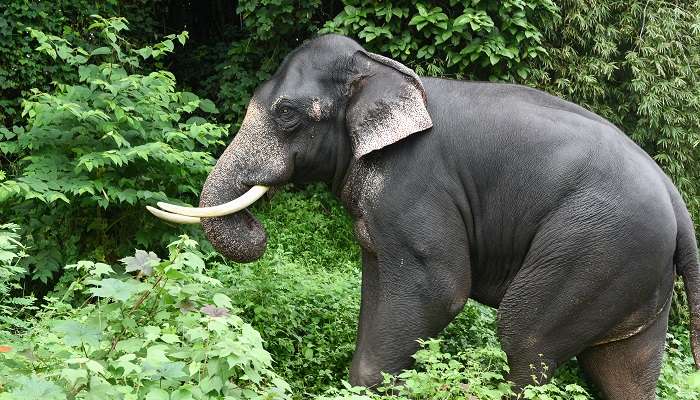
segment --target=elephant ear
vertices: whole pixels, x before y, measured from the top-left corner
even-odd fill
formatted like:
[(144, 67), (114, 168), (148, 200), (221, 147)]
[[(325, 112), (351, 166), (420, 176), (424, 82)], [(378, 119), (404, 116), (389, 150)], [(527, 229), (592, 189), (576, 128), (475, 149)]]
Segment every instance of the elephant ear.
[(354, 157), (359, 158), (371, 152), (385, 147), (416, 133), (432, 127), (432, 121), (426, 106), (426, 95), (420, 79), (414, 71), (397, 61), (375, 54), (360, 50), (353, 55), (353, 72), (349, 86), (350, 98), (346, 112), (346, 123), (353, 149)]

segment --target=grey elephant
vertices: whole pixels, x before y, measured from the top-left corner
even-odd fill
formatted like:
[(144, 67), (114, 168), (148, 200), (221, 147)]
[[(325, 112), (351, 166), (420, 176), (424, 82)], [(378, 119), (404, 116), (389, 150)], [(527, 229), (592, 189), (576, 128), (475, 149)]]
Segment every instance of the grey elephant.
[(350, 38), (328, 34), (307, 42), (288, 55), (276, 73), (255, 91), (240, 129), (211, 172), (202, 190), (199, 209), (159, 203), (160, 209), (148, 207), (155, 215), (177, 223), (201, 223), (208, 238), (220, 253), (240, 263), (259, 259), (265, 250), (266, 231), (246, 209), (268, 189), (293, 182), (325, 181), (352, 215), (356, 237), (362, 248), (362, 295), (357, 344), (350, 371), (350, 383), (372, 387), (381, 381), (381, 372), (396, 373), (410, 366), (420, 338), (435, 336), (460, 312), (468, 298), (498, 309), (498, 333), (510, 367), (510, 379), (519, 387), (532, 383), (531, 366), (545, 365), (551, 370), (575, 356), (589, 378), (610, 399), (654, 399), (664, 347), (670, 305), (676, 272), (684, 279), (691, 315), (691, 340), (696, 366), (700, 366), (700, 268), (693, 224), (679, 192), (652, 159), (610, 122), (578, 106), (534, 89), (518, 85), (461, 81), (420, 77), (399, 62), (368, 52)]

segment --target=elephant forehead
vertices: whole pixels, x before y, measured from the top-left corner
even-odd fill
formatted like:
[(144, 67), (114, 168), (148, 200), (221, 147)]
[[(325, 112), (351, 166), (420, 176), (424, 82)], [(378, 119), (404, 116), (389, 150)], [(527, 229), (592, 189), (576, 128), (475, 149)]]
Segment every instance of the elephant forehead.
[(274, 84), (271, 92), (277, 97), (284, 94), (304, 95), (311, 96), (320, 94), (322, 91), (322, 84), (329, 72), (320, 65), (310, 60), (295, 60), (290, 63), (274, 77)]
[[(253, 99), (249, 103), (248, 108), (240, 129), (231, 143), (217, 162), (222, 164), (221, 173), (231, 173), (236, 171), (228, 171), (236, 166), (246, 165), (269, 168), (274, 170), (281, 169), (284, 163), (283, 146), (276, 134), (276, 127), (267, 110), (257, 100)], [(234, 159), (243, 163), (232, 162)]]

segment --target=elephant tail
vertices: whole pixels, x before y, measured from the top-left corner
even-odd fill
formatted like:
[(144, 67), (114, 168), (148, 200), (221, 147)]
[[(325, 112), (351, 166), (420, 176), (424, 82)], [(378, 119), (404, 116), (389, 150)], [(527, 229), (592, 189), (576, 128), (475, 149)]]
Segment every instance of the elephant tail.
[(674, 261), (677, 273), (682, 277), (688, 302), (690, 318), (690, 334), (691, 346), (696, 368), (700, 370), (700, 262), (698, 256), (698, 249), (693, 222), (688, 211), (686, 206), (678, 192), (674, 188), (672, 195), (677, 223), (677, 240)]

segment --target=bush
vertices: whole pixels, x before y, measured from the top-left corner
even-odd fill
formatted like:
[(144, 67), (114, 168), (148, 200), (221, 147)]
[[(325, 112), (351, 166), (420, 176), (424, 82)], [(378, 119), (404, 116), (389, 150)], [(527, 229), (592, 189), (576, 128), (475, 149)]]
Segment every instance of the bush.
[(110, 16), (115, 11), (113, 2), (97, 2), (86, 0), (80, 0), (62, 3), (60, 12), (56, 12), (54, 5), (50, 2), (32, 2), (20, 0), (7, 0), (0, 3), (0, 57), (3, 61), (3, 68), (0, 68), (0, 126), (4, 125), (8, 127), (20, 122), (20, 105), (22, 97), (27, 94), (32, 87), (48, 90), (51, 81), (73, 82), (77, 77), (69, 66), (50, 62), (50, 58), (36, 52), (32, 52), (33, 39), (25, 29), (29, 26), (38, 27), (46, 33), (62, 36), (68, 40), (82, 42), (83, 29), (89, 22), (89, 15), (99, 13)]
[(31, 311), (35, 310), (33, 297), (16, 296), (21, 292), (21, 279), (26, 275), (26, 267), (21, 263), (26, 256), (26, 246), (22, 243), (19, 233), (20, 227), (15, 224), (10, 223), (0, 225), (0, 341), (12, 337), (12, 334), (25, 330), (29, 325), (25, 320)]
[(134, 256), (121, 259), (122, 265), (113, 267), (105, 263), (82, 261), (65, 268), (77, 271), (77, 278), (60, 297), (50, 297), (27, 334), (0, 353), (0, 385), (7, 391), (0, 393), (0, 399), (73, 398), (100, 399), (178, 399), (193, 398), (280, 399), (288, 397), (289, 386), (271, 370), (272, 361), (268, 352), (263, 349), (260, 334), (231, 311), (231, 300), (220, 292), (220, 282), (203, 274), (204, 262), (195, 248), (196, 243), (184, 236), (180, 240), (171, 244), (169, 258), (162, 262), (155, 253), (137, 250)]
[(356, 37), (369, 49), (394, 58), (414, 67), (418, 73), (433, 76), (453, 76), (459, 78), (502, 80), (512, 80), (516, 77), (527, 78), (530, 67), (529, 61), (543, 56), (547, 51), (542, 46), (541, 27), (557, 18), (558, 7), (551, 0), (511, 0), (496, 2), (469, 1), (423, 2), (401, 1), (387, 4), (364, 0), (344, 1), (345, 7), (333, 20), (327, 22), (320, 33), (335, 32)]
[(296, 398), (304, 398), (311, 394), (319, 393), (327, 388), (339, 385), (342, 379), (347, 379), (349, 366), (354, 349), (359, 309), (359, 275), (356, 269), (335, 272), (310, 270), (301, 265), (289, 261), (279, 254), (272, 254), (254, 265), (242, 267), (228, 273), (222, 271), (223, 265), (213, 271), (229, 289), (225, 290), (233, 305), (241, 310), (240, 315), (260, 332), (266, 344), (265, 348), (271, 353), (275, 363), (275, 369), (291, 386)]
[(338, 385), (341, 379), (347, 379), (348, 369), (354, 348), (359, 307), (360, 284), (358, 247), (353, 238), (349, 218), (332, 195), (317, 185), (298, 192), (290, 190), (277, 194), (272, 202), (258, 205), (255, 211), (269, 234), (268, 249), (262, 259), (252, 264), (241, 265), (237, 264), (213, 263), (209, 273), (221, 280), (234, 306), (241, 310), (240, 315), (260, 332), (275, 362), (276, 370), (290, 385), (297, 398), (324, 391), (327, 387)]
[(158, 57), (173, 51), (175, 39), (183, 44), (188, 34), (171, 35), (158, 44), (135, 49), (121, 36), (128, 27), (122, 18), (98, 19), (89, 27), (105, 46), (89, 49), (74, 47), (64, 39), (34, 30), (29, 30), (41, 45), (36, 49), (70, 66), (78, 73), (80, 82), (76, 84), (57, 84), (52, 92), (32, 91), (33, 95), (23, 102), (23, 113), (27, 118), (27, 125), (10, 130), (0, 127), (0, 152), (17, 161), (0, 178), (0, 205), (32, 235), (32, 246), (39, 250), (30, 261), (33, 278), (47, 282), (62, 263), (90, 254), (100, 260), (113, 260), (135, 245), (150, 246), (164, 244), (160, 239), (165, 225), (151, 217), (142, 209), (147, 202), (167, 199), (169, 195), (188, 200), (196, 199), (202, 184), (214, 161), (208, 150), (220, 145), (228, 127), (210, 123), (198, 116), (217, 112), (214, 104), (191, 93), (176, 91), (174, 76), (167, 70), (138, 75), (141, 60)]

